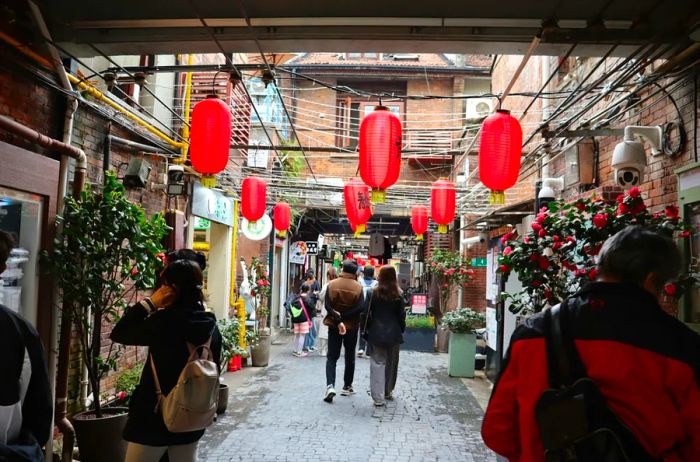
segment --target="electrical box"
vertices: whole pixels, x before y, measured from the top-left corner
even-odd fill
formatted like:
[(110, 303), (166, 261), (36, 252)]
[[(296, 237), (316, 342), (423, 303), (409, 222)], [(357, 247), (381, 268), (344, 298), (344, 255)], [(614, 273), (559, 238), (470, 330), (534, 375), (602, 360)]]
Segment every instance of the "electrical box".
[(126, 173), (123, 179), (124, 186), (128, 188), (141, 188), (145, 187), (152, 168), (148, 162), (143, 159), (137, 158), (133, 158), (129, 161)]
[(593, 140), (586, 140), (570, 146), (564, 154), (566, 165), (566, 170), (564, 176), (565, 189), (566, 188), (576, 185), (589, 185), (595, 182), (595, 148)]

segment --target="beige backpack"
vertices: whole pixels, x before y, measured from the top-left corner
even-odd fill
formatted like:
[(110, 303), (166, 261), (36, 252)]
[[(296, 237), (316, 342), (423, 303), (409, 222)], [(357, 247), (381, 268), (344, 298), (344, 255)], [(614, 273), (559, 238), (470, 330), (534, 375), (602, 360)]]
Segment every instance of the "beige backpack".
[(166, 428), (173, 433), (197, 431), (205, 429), (213, 423), (216, 411), (218, 399), (219, 377), (218, 369), (213, 359), (213, 354), (210, 348), (211, 337), (206, 344), (196, 347), (188, 343), (187, 346), (190, 353), (188, 361), (180, 374), (176, 385), (166, 397), (162, 394), (154, 361), (150, 354), (150, 361), (158, 400), (155, 412), (161, 411)]

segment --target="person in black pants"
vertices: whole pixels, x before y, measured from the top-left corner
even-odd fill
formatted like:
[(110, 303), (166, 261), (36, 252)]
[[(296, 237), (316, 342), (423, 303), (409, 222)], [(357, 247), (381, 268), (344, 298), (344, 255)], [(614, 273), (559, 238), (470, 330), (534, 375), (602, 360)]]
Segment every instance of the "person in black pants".
[(329, 324), (328, 345), (328, 353), (326, 365), (326, 380), (327, 386), (324, 401), (332, 403), (335, 394), (336, 364), (340, 356), (341, 346), (345, 346), (345, 361), (344, 384), (341, 394), (347, 396), (354, 394), (352, 385), (354, 377), (355, 361), (355, 350), (357, 342), (361, 314), (365, 308), (362, 285), (356, 280), (357, 264), (354, 260), (346, 260), (343, 264), (342, 272), (339, 277), (328, 284), (325, 297), (325, 305), (328, 315), (325, 322)]

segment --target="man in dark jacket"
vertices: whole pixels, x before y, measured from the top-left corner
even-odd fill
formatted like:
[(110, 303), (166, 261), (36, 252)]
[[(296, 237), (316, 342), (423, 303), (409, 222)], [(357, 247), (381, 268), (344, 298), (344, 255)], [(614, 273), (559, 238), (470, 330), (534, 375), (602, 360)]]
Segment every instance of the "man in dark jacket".
[(355, 393), (352, 386), (354, 377), (355, 361), (355, 351), (360, 323), (360, 315), (365, 308), (362, 285), (356, 280), (357, 264), (354, 260), (344, 260), (341, 275), (329, 283), (326, 291), (325, 306), (330, 318), (334, 320), (335, 324), (329, 327), (328, 342), (328, 351), (326, 367), (327, 390), (324, 399), (327, 403), (331, 403), (335, 395), (336, 364), (340, 356), (341, 347), (345, 346), (345, 359), (344, 386), (340, 394), (347, 396)]
[[(631, 431), (648, 454), (656, 461), (700, 461), (700, 337), (681, 322), (664, 312), (657, 301), (666, 282), (676, 277), (682, 264), (679, 250), (671, 239), (640, 227), (629, 227), (607, 240), (601, 250), (598, 263), (599, 280), (585, 287), (567, 302), (568, 321), (561, 329), (571, 334), (588, 376), (595, 382), (610, 408)], [(543, 313), (530, 318), (515, 331), (500, 377), (495, 387), (483, 422), (482, 435), (487, 446), (511, 461), (544, 461), (544, 452), (534, 410), (536, 402), (549, 386)]]
[[(22, 461), (27, 460), (43, 460), (40, 447), (45, 445), (50, 435), (53, 412), (52, 399), (44, 352), (38, 335), (33, 326), (16, 313), (4, 306), (0, 305), (0, 351), (2, 355), (0, 362), (0, 460)], [(0, 231), (0, 274), (5, 271), (7, 259), (14, 244), (12, 237), (4, 231)]]

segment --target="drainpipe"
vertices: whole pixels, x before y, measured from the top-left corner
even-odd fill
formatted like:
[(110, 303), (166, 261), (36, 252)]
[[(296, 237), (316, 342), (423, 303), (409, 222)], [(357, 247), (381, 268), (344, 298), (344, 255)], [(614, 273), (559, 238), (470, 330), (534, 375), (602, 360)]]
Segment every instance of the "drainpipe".
[[(547, 147), (545, 150), (545, 154), (542, 158), (542, 164), (539, 178), (544, 179), (549, 177), (549, 171), (550, 151)], [(551, 65), (549, 56), (541, 56), (542, 64), (541, 73), (542, 83), (547, 82)], [(547, 98), (542, 98), (542, 120), (543, 122), (549, 119), (551, 109), (550, 100)], [(544, 87), (543, 92), (548, 91)]]
[[(55, 389), (56, 400), (55, 411), (55, 423), (64, 436), (63, 450), (64, 460), (71, 460), (74, 441), (74, 430), (67, 418), (67, 412), (66, 405), (67, 397), (68, 363), (70, 348), (71, 320), (69, 315), (62, 315), (61, 321), (57, 363), (56, 368), (57, 375)], [(79, 198), (84, 185), (87, 167), (87, 158), (83, 150), (49, 137), (6, 116), (0, 116), (0, 128), (26, 139), (51, 151), (76, 160), (75, 170), (72, 193), (73, 197)], [(57, 319), (57, 311), (53, 311), (53, 320)], [(72, 117), (67, 114), (67, 118), (70, 124)]]

